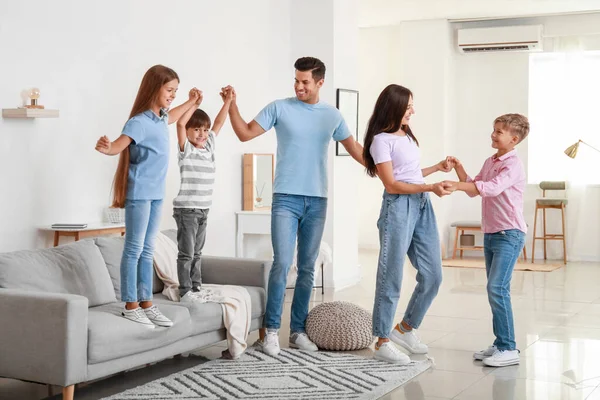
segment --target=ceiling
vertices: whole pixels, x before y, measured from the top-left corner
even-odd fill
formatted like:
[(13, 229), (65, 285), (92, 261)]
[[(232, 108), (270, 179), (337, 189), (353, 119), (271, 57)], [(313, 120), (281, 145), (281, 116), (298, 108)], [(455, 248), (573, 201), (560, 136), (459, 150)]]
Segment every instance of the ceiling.
[(450, 19), (455, 20), (521, 17), (532, 16), (589, 12), (600, 12), (600, 0), (358, 0), (359, 8), (359, 27), (368, 27), (392, 25), (405, 21), (436, 19)]

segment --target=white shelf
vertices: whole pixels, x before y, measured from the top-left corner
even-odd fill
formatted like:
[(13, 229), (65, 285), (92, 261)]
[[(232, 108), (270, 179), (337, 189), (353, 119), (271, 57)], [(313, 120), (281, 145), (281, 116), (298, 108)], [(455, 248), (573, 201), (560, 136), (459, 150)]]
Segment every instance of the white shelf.
[(13, 109), (2, 109), (2, 117), (5, 118), (59, 118), (59, 110), (45, 109), (21, 108), (15, 108)]

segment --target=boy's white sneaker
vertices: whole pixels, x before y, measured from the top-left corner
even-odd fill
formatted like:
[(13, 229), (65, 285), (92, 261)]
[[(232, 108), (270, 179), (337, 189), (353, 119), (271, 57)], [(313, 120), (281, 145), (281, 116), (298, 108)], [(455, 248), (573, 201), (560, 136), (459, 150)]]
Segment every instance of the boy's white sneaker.
[(519, 364), (520, 361), (519, 352), (518, 350), (497, 350), (489, 357), (483, 359), (483, 363), (487, 366), (496, 367), (500, 367)]
[(180, 302), (185, 303), (203, 303), (204, 301), (195, 295), (194, 292), (190, 291), (188, 291), (185, 295), (180, 298)]
[(493, 355), (497, 349), (495, 345), (490, 345), (487, 349), (478, 351), (473, 354), (473, 358), (476, 360), (480, 360), (480, 361)]
[(156, 326), (148, 318), (140, 306), (137, 308), (132, 310), (124, 309), (121, 314), (125, 318), (129, 320), (140, 324), (148, 328), (152, 329)]
[(398, 349), (392, 342), (386, 342), (379, 346), (375, 346), (374, 354), (374, 358), (378, 360), (383, 361), (390, 363), (402, 365), (406, 365), (411, 361), (409, 357)]
[(309, 339), (306, 333), (296, 332), (291, 334), (289, 338), (289, 347), (294, 348), (305, 351), (314, 352), (318, 351), (318, 347)]
[(424, 354), (428, 353), (428, 346), (422, 343), (414, 331), (414, 329), (408, 332), (402, 332), (397, 325), (390, 334), (390, 340), (402, 347), (409, 352), (413, 354)]
[(173, 326), (173, 322), (163, 315), (160, 311), (156, 305), (152, 305), (152, 306), (143, 310), (148, 319), (153, 323), (158, 326), (165, 327), (169, 327)]
[(267, 331), (267, 332), (262, 343), (262, 351), (266, 354), (270, 356), (275, 356), (280, 353), (280, 349), (278, 333), (277, 331)]

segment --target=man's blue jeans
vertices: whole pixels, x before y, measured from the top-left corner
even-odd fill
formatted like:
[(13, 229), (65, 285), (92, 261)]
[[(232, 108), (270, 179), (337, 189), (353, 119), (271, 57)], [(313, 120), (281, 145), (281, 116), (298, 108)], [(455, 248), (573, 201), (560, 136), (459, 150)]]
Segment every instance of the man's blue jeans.
[(297, 261), (298, 273), (291, 310), (291, 332), (304, 332), (309, 303), (314, 283), (314, 275), (315, 263), (318, 256), (326, 219), (327, 205), (327, 198), (275, 193), (273, 197), (271, 224), (271, 233), (274, 256), (273, 264), (269, 276), (267, 302), (264, 325), (269, 329), (279, 329), (280, 327), (288, 273), (292, 263), (297, 238), (298, 244), (298, 250)]

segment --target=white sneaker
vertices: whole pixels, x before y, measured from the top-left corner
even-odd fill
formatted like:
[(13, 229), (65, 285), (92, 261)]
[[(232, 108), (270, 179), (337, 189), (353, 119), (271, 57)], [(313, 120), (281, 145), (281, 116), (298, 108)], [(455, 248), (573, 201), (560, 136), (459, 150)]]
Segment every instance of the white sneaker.
[(280, 348), (279, 341), (278, 332), (274, 331), (267, 331), (266, 335), (262, 344), (262, 351), (266, 354), (270, 356), (277, 356), (280, 352)]
[(148, 318), (140, 306), (137, 308), (132, 310), (124, 309), (121, 314), (125, 318), (134, 322), (136, 322), (148, 328), (153, 329), (155, 326)]
[(487, 349), (475, 352), (472, 357), (476, 360), (480, 360), (480, 361), (493, 355), (497, 349), (495, 345), (490, 345)]
[(143, 310), (148, 318), (151, 322), (158, 326), (165, 327), (169, 327), (173, 326), (173, 322), (163, 315), (160, 311), (156, 305), (152, 305), (152, 306)]
[(520, 361), (519, 352), (518, 350), (497, 350), (489, 357), (483, 359), (483, 363), (488, 366), (495, 367), (500, 367), (519, 364)]
[(318, 351), (318, 347), (309, 339), (306, 333), (301, 332), (296, 332), (291, 334), (289, 338), (289, 347), (294, 348), (305, 351), (314, 352)]
[(414, 329), (409, 332), (402, 332), (399, 328), (397, 324), (390, 334), (390, 340), (402, 347), (412, 354), (424, 354), (428, 353), (428, 346), (420, 342), (420, 340), (416, 334)]
[(390, 363), (404, 365), (408, 364), (411, 361), (409, 357), (398, 349), (393, 343), (389, 342), (385, 342), (379, 347), (375, 346), (374, 358), (378, 360), (383, 361)]
[(192, 291), (188, 291), (185, 295), (180, 298), (180, 302), (185, 303), (198, 303), (203, 302), (199, 297), (195, 296), (193, 292)]

